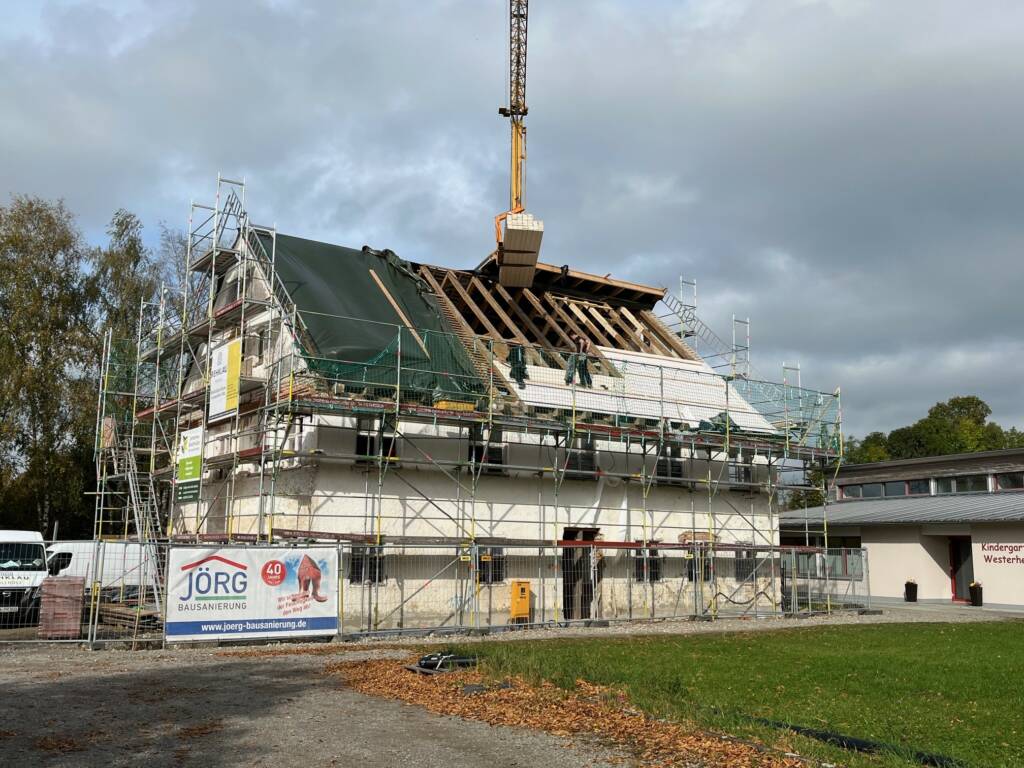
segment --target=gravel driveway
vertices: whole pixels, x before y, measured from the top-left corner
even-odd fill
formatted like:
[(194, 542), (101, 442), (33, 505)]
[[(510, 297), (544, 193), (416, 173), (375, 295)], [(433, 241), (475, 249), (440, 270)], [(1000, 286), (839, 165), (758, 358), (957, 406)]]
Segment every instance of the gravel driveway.
[[(450, 643), (454, 639), (417, 637), (380, 640), (360, 645), (340, 643), (243, 649), (186, 648), (154, 651), (111, 650), (92, 652), (69, 645), (0, 645), (0, 765), (67, 767), (131, 766), (174, 767), (266, 766), (276, 768), (320, 766), (479, 768), (599, 766), (635, 763), (595, 743), (581, 743), (530, 730), (499, 727), (432, 714), (418, 707), (364, 695), (343, 687), (337, 677), (322, 674), (326, 663), (406, 657), (414, 644)], [(879, 615), (844, 614), (806, 619), (690, 621), (502, 633), (480, 638), (458, 637), (459, 642), (634, 634), (681, 634), (780, 629), (822, 624), (1002, 620), (1012, 616), (960, 608), (892, 606)]]
[(214, 651), (89, 652), (68, 647), (27, 646), (0, 650), (0, 764), (7, 766), (140, 766), (272, 766), (278, 768), (297, 766), (386, 766), (456, 768), (548, 766), (552, 768), (611, 765), (614, 754), (606, 749), (523, 729), (504, 728), (431, 714), (423, 709), (356, 693), (321, 673), (327, 660), (404, 657), (406, 650), (342, 650), (328, 657), (303, 655), (266, 658), (233, 658)]

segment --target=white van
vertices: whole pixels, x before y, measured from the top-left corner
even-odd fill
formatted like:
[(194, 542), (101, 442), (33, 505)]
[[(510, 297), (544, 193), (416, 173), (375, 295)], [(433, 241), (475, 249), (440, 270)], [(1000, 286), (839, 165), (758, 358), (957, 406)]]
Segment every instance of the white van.
[(47, 546), (47, 560), (52, 563), (59, 563), (61, 576), (73, 576), (85, 578), (87, 593), (97, 581), (104, 590), (127, 588), (137, 589), (142, 584), (150, 585), (155, 566), (155, 555), (140, 543), (131, 541), (77, 541), (68, 540), (54, 542)]
[(48, 565), (45, 547), (42, 534), (32, 531), (1, 530), (0, 535), (0, 627), (11, 627), (30, 626), (38, 623), (39, 603), (42, 581), (50, 573), (57, 574), (67, 558), (59, 558)]

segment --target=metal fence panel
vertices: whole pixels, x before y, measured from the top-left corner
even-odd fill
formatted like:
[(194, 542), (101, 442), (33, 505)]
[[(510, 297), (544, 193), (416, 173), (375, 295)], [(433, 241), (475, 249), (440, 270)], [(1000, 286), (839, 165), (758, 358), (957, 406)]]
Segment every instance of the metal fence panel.
[[(799, 613), (853, 610), (870, 607), (866, 551), (859, 549), (819, 549), (803, 547), (748, 547), (700, 542), (678, 545), (624, 547), (595, 541), (528, 546), (421, 544), (331, 544), (273, 545), (299, 556), (312, 550), (337, 552), (337, 572), (329, 577), (337, 598), (338, 632), (345, 635), (399, 632), (497, 630), (529, 626), (741, 616), (764, 617)], [(164, 583), (170, 546), (121, 541), (92, 542), (54, 542), (46, 546), (50, 570), (60, 565), (59, 576), (34, 575), (25, 589), (7, 585), (0, 589), (0, 637), (0, 641), (163, 642), (166, 592), (154, 587)]]

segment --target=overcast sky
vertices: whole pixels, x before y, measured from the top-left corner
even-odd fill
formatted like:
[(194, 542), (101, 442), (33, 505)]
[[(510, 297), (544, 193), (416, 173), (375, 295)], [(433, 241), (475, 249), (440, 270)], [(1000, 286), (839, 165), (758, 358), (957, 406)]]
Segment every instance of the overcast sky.
[[(754, 367), (765, 377), (780, 378), (782, 361), (802, 364), (804, 385), (828, 391), (841, 384), (847, 433), (892, 428), (918, 419), (932, 403), (959, 394), (978, 394), (1004, 426), (1024, 427), (1021, 255), (1024, 251), (1024, 4), (1016, 0), (713, 0), (674, 2), (535, 0), (530, 10), (527, 208), (545, 221), (544, 261), (672, 288), (681, 275), (698, 280), (700, 315), (726, 337), (732, 313), (752, 319)], [(507, 206), (507, 123), (496, 112), (506, 100), (505, 0), (426, 2), (54, 2), (10, 0), (0, 30), (0, 197), (15, 192), (65, 199), (90, 241), (101, 242), (109, 215), (121, 206), (140, 214), (154, 239), (159, 221), (184, 228), (190, 201), (212, 199), (217, 173), (245, 178), (251, 218), (293, 234), (355, 246), (389, 247), (408, 259), (457, 266), (474, 266), (493, 248), (493, 215)]]

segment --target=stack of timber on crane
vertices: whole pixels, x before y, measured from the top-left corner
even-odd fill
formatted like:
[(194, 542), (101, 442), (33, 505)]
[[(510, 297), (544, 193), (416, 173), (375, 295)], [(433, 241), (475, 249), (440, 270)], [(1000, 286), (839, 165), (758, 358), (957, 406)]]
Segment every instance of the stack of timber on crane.
[(506, 219), (502, 247), (499, 256), (499, 283), (507, 288), (529, 288), (533, 283), (543, 235), (543, 222), (530, 214), (524, 212), (509, 214)]

